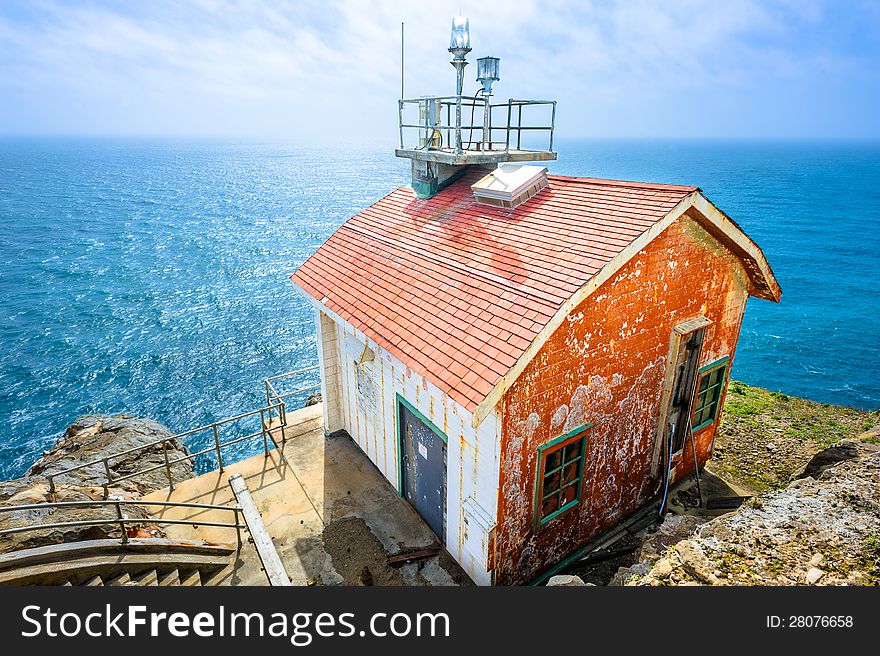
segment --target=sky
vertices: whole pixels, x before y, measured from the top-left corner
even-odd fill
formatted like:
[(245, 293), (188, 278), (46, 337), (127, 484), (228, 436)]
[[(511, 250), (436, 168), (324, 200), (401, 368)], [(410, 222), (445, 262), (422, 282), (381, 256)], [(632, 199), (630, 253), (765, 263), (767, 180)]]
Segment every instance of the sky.
[(332, 0), (310, 1), (178, 0), (69, 2), (0, 0), (0, 134), (262, 137), (361, 143), (395, 139), (400, 81), (400, 22), (406, 22), (406, 96), (454, 93), (454, 73), (447, 50), (451, 17), (461, 12), (470, 18), (473, 50), (466, 73), (465, 93), (475, 92), (475, 58), (490, 54), (501, 58), (501, 79), (496, 85), (496, 98), (551, 98), (559, 101), (557, 135), (562, 138), (880, 139), (880, 0), (583, 0), (568, 2), (556, 0)]

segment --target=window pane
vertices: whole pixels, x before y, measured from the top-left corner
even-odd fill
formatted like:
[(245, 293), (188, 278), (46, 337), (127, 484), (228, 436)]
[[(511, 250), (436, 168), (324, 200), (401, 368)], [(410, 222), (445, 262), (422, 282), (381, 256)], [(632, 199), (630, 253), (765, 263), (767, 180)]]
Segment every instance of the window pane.
[(560, 481), (560, 472), (557, 471), (544, 478), (543, 487), (543, 495), (545, 496), (554, 491), (558, 490), (561, 484)]
[(578, 476), (579, 471), (579, 467), (580, 461), (576, 461), (578, 462), (571, 463), (565, 466), (563, 470), (563, 484), (566, 484), (576, 480)]
[(563, 489), (560, 496), (562, 497), (561, 505), (564, 505), (570, 502), (575, 500), (578, 486), (575, 484), (567, 486)]
[(575, 458), (580, 455), (581, 451), (582, 444), (582, 440), (578, 440), (573, 443), (565, 447), (565, 462), (569, 462)]
[(709, 377), (705, 375), (704, 375), (700, 377), (699, 390), (702, 392), (708, 387), (709, 383)]
[(545, 473), (557, 468), (561, 465), (561, 450), (558, 449), (546, 455), (545, 465), (544, 469)]
[(558, 509), (558, 495), (554, 494), (544, 499), (541, 510), (541, 518), (545, 517), (553, 512)]

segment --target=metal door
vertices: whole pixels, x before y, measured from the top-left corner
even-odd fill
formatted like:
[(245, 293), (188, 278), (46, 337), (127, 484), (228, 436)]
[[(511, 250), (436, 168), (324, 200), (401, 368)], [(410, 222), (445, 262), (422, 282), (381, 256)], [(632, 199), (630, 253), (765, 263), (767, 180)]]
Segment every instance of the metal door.
[(445, 435), (429, 422), (414, 412), (408, 404), (398, 398), (398, 411), (401, 452), (401, 483), (402, 494), (440, 539), (445, 543), (446, 507), (446, 464), (447, 452)]

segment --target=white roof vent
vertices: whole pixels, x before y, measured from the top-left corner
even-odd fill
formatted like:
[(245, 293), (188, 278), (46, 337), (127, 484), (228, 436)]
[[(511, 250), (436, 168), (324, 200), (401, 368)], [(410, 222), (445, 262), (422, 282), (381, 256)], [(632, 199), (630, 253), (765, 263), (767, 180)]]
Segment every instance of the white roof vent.
[(542, 166), (511, 164), (501, 164), (497, 168), (471, 186), (475, 199), (481, 203), (505, 208), (512, 209), (533, 197), (547, 185), (547, 168)]

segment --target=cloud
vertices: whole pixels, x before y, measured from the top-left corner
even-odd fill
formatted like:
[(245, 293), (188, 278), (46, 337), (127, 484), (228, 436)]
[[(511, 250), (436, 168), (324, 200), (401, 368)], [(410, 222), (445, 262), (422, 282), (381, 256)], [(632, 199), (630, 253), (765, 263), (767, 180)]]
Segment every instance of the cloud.
[[(840, 14), (833, 3), (743, 0), (719, 3), (706, 0), (589, 2), (536, 1), (428, 2), (364, 0), (259, 3), (231, 0), (203, 0), (193, 4), (164, 1), (126, 4), (97, 2), (74, 6), (49, 1), (19, 12), (0, 9), (0, 93), (9, 100), (0, 110), (4, 132), (98, 132), (161, 134), (262, 135), (355, 140), (390, 137), (394, 133), (399, 82), (399, 25), (407, 22), (407, 95), (450, 92), (455, 78), (446, 53), (450, 17), (461, 7), (471, 17), (474, 56), (493, 53), (503, 58), (498, 94), (558, 98), (570, 117), (588, 118), (559, 125), (568, 135), (686, 134), (690, 125), (722, 135), (735, 131), (762, 132), (757, 115), (741, 126), (743, 117), (720, 113), (716, 102), (709, 106), (719, 119), (714, 126), (699, 114), (708, 107), (700, 97), (748, 98), (764, 92), (777, 99), (783, 113), (787, 103), (823, 95), (823, 79), (862, 75), (862, 92), (877, 93), (877, 73), (865, 81), (863, 73), (878, 45), (863, 34), (877, 28), (877, 11), (849, 11), (867, 22), (857, 31), (864, 53), (827, 39), (828, 16)], [(839, 104), (842, 116), (853, 98), (824, 99)]]

